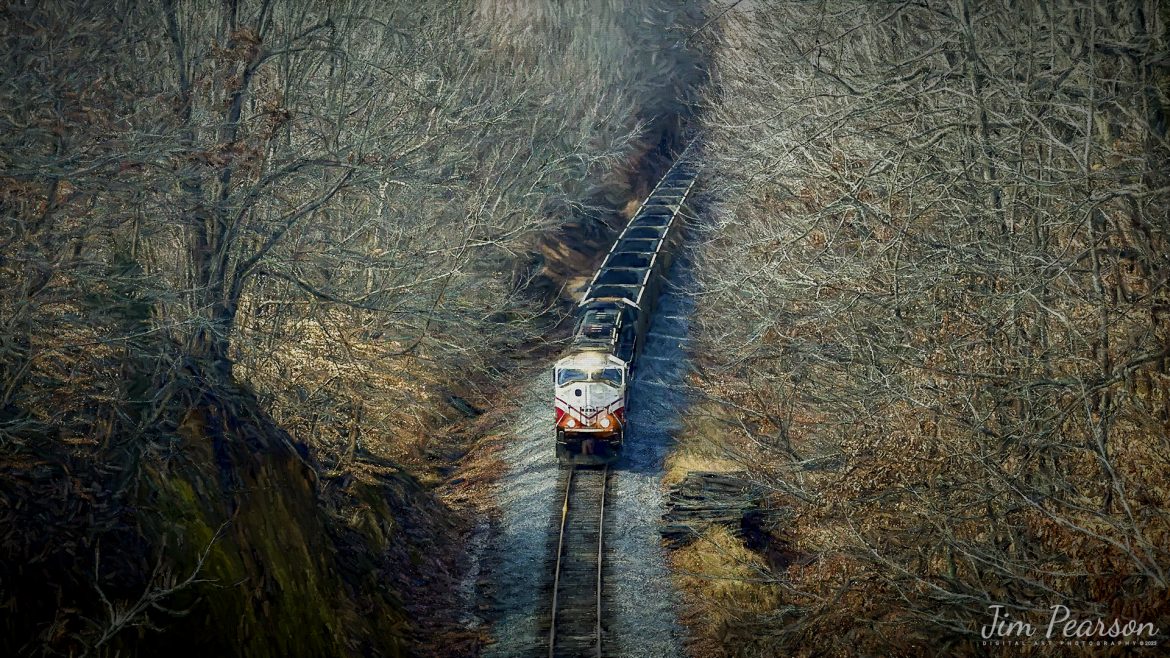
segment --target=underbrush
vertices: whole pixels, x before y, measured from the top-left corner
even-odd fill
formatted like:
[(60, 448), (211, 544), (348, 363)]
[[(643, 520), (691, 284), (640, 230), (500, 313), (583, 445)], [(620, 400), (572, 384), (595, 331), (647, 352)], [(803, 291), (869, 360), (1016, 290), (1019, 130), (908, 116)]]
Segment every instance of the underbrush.
[(695, 639), (688, 648), (693, 654), (712, 657), (741, 655), (745, 651), (766, 651), (769, 645), (766, 620), (777, 613), (783, 602), (782, 592), (764, 558), (744, 546), (742, 539), (721, 526), (705, 528), (691, 544), (670, 553), (668, 560), (676, 583), (684, 597), (683, 621), (695, 632)]
[(474, 652), (479, 639), (457, 626), (455, 593), (465, 520), (434, 494), (467, 448), (458, 422), (489, 406), (525, 358), (542, 351), (582, 268), (595, 261), (628, 200), (642, 191), (684, 122), (685, 99), (654, 93), (695, 72), (688, 49), (674, 49), (657, 4), (532, 3), (526, 6), (458, 1), (432, 3), (306, 0), (288, 3), (159, 3), (108, 12), (86, 3), (43, 3), (2, 9), (3, 106), (13, 108), (0, 133), (0, 243), (0, 472), (2, 651), (22, 655), (401, 655), (405, 652)]
[[(982, 655), (995, 608), (1040, 628), (1054, 606), (1065, 606), (1079, 619), (1143, 623), (1168, 629), (1170, 465), (1170, 317), (1167, 310), (1167, 186), (1163, 77), (1141, 72), (1133, 60), (1093, 50), (1103, 35), (1160, 34), (1164, 16), (1117, 13), (1098, 3), (1068, 3), (1083, 22), (1057, 25), (1036, 7), (880, 8), (849, 1), (813, 18), (783, 3), (763, 3), (727, 19), (717, 57), (720, 73), (709, 106), (712, 206), (696, 267), (702, 290), (696, 304), (694, 359), (705, 375), (694, 383), (695, 394), (718, 407), (681, 449), (731, 457), (793, 515), (782, 531), (796, 559), (765, 578), (782, 587), (775, 609), (752, 614), (765, 642), (730, 638), (723, 649), (734, 655)], [(1086, 58), (1031, 38), (1042, 31), (1098, 54)], [(1007, 655), (1040, 655), (1050, 648), (1027, 640), (993, 648)], [(1123, 654), (1122, 645), (1067, 645), (1062, 652)]]
[(684, 419), (684, 432), (676, 438), (676, 443), (666, 457), (664, 465), (663, 487), (683, 481), (688, 474), (694, 472), (711, 472), (730, 473), (741, 469), (743, 461), (735, 447), (726, 440), (726, 419), (717, 405), (709, 402), (700, 402), (690, 406)]

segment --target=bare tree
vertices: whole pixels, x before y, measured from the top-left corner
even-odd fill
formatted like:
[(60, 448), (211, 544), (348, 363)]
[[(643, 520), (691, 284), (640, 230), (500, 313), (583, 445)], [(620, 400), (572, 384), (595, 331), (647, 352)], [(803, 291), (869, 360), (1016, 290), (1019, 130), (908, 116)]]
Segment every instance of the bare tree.
[(1164, 71), (1156, 71), (1166, 16), (1154, 3), (977, 3), (756, 3), (728, 14), (713, 37), (719, 72), (707, 116), (719, 209), (699, 264), (705, 288), (700, 307), (708, 395), (724, 406), (731, 448), (798, 516), (785, 537), (812, 562), (777, 580), (787, 591), (786, 609), (751, 626), (788, 648), (817, 647), (837, 653), (971, 647), (994, 604), (1024, 618), (1059, 603), (1088, 615), (1142, 617), (1166, 628), (1166, 523), (1167, 213), (1164, 158), (1155, 165), (1151, 152), (1166, 153)]
[[(666, 50), (674, 35), (643, 28), (670, 22), (654, 2), (630, 12), (623, 3), (545, 3), (543, 23), (464, 0), (427, 2), (321, 1), (125, 2), (15, 3), (0, 12), (4, 82), (0, 92), (0, 478), (4, 601), (20, 601), (3, 620), (4, 649), (116, 653), (129, 646), (148, 607), (193, 604), (206, 613), (238, 610), (242, 620), (261, 606), (234, 584), (278, 583), (260, 596), (266, 606), (302, 586), (322, 600), (317, 608), (284, 608), (284, 624), (338, 615), (327, 638), (303, 623), (305, 653), (331, 642), (356, 652), (399, 642), (398, 610), (386, 591), (346, 571), (349, 561), (409, 574), (405, 547), (369, 543), (348, 512), (364, 503), (340, 486), (322, 492), (318, 472), (351, 483), (357, 455), (399, 456), (443, 420), (443, 398), (454, 386), (488, 386), (505, 372), (514, 347), (539, 338), (557, 314), (527, 285), (540, 269), (538, 240), (571, 220), (613, 209), (630, 185), (611, 172), (630, 167), (668, 128), (646, 125), (661, 109), (662, 71), (684, 65)], [(180, 520), (189, 534), (214, 525), (238, 511), (208, 560), (224, 588), (195, 580), (179, 591), (164, 576), (203, 562), (197, 547), (162, 540)], [(323, 550), (305, 558), (306, 579), (274, 567), (285, 557), (274, 552), (286, 531)], [(101, 544), (103, 574), (81, 567)], [(384, 481), (372, 476), (363, 484), (382, 495)], [(41, 584), (52, 596), (17, 596)], [(385, 614), (345, 617), (360, 607)], [(278, 531), (266, 514), (286, 514)]]

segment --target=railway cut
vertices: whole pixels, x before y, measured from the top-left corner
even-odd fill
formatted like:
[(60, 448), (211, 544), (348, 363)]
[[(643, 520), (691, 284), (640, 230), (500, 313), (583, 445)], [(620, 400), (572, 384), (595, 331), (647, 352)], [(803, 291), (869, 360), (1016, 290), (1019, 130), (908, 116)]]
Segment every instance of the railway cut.
[(692, 160), (695, 142), (691, 143), (654, 187), (610, 249), (577, 307), (577, 322), (568, 354), (556, 363), (553, 378), (557, 459), (566, 464), (611, 464), (619, 455), (629, 428), (627, 414), (629, 383), (646, 334), (661, 284), (681, 239), (684, 210), (699, 170)]

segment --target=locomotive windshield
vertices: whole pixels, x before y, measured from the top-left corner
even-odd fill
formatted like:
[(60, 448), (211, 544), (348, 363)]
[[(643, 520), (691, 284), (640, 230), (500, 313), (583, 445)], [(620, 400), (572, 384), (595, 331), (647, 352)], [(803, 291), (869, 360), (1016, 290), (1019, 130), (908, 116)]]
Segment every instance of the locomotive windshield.
[(592, 374), (596, 376), (590, 379), (594, 381), (600, 381), (616, 387), (620, 387), (623, 379), (622, 370), (617, 368), (605, 368)]
[(557, 369), (556, 379), (557, 386), (563, 386), (575, 381), (604, 383), (619, 388), (622, 384), (623, 374), (621, 368), (604, 368), (596, 370), (587, 370), (571, 368)]

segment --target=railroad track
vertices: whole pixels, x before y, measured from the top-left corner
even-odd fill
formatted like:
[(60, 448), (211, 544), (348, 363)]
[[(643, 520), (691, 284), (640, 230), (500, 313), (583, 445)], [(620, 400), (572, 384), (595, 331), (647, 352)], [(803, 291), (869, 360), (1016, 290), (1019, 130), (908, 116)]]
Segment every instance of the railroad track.
[(574, 467), (567, 469), (553, 581), (550, 628), (548, 638), (548, 658), (591, 656), (598, 658), (602, 656), (603, 637), (602, 574), (603, 563), (605, 498), (610, 468), (594, 469)]

